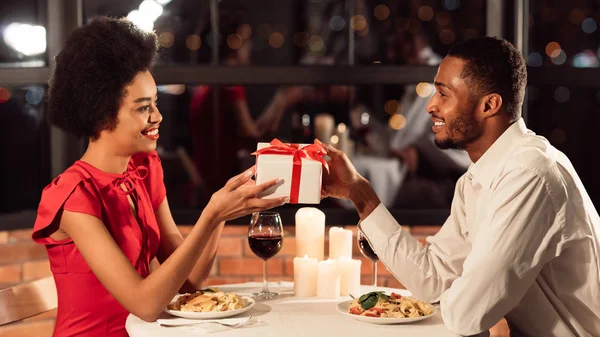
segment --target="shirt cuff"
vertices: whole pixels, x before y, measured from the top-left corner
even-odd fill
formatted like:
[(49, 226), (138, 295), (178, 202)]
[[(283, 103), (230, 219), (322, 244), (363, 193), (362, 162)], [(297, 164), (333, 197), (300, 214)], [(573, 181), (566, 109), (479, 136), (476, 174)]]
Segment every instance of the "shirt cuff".
[(369, 242), (377, 254), (376, 248), (385, 246), (390, 237), (399, 230), (401, 230), (401, 227), (388, 210), (381, 202), (366, 218), (359, 223), (358, 227), (367, 238)]

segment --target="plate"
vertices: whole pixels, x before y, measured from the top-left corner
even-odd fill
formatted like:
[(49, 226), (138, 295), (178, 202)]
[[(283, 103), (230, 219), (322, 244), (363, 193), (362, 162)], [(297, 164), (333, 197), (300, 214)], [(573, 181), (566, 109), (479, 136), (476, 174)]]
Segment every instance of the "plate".
[[(246, 301), (247, 305), (245, 307), (238, 309), (226, 311), (212, 312), (189, 312), (174, 310), (164, 309), (165, 312), (174, 316), (191, 319), (213, 319), (229, 317), (237, 315), (247, 311), (255, 305), (255, 300), (252, 298), (244, 296), (239, 296)], [(173, 300), (174, 301), (181, 295), (177, 295)]]
[(437, 313), (437, 309), (433, 306), (433, 313), (429, 315), (425, 316), (416, 317), (408, 318), (384, 318), (363, 316), (351, 314), (348, 311), (351, 304), (354, 300), (350, 300), (341, 302), (336, 305), (336, 309), (341, 313), (357, 320), (369, 323), (382, 325), (389, 324), (398, 324), (409, 323), (423, 320), (429, 318), (433, 316)]

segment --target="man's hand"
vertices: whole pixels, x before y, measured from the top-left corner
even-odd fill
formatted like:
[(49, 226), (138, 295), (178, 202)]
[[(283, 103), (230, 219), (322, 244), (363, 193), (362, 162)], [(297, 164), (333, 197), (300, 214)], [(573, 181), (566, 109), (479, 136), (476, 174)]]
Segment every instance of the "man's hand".
[(331, 159), (328, 163), (329, 167), (329, 174), (325, 170), (323, 174), (322, 198), (331, 197), (342, 199), (350, 199), (352, 187), (356, 185), (362, 178), (344, 152), (338, 150), (327, 144), (323, 144), (326, 148)]

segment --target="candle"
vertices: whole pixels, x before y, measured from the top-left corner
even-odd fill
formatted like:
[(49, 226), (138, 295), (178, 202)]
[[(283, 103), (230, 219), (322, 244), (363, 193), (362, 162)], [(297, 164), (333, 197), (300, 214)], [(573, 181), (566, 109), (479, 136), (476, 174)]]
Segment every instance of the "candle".
[(294, 294), (298, 297), (312, 297), (317, 295), (317, 259), (313, 258), (309, 258), (306, 254), (303, 258), (299, 257), (295, 257), (293, 261), (294, 279)]
[(337, 259), (343, 256), (348, 257), (352, 257), (352, 250), (353, 234), (351, 230), (347, 230), (340, 227), (332, 227), (329, 231), (329, 259)]
[(353, 259), (344, 256), (339, 258), (338, 262), (340, 274), (340, 292), (341, 296), (345, 296), (352, 295), (356, 297), (360, 296), (361, 265), (362, 261), (361, 260)]
[(310, 258), (314, 258), (320, 261), (324, 259), (324, 244), (325, 222), (325, 214), (317, 208), (311, 207), (303, 207), (298, 210), (295, 215), (296, 225), (295, 223), (296, 239), (296, 256), (301, 257), (306, 255)]
[(323, 298), (335, 298), (339, 297), (340, 293), (340, 276), (339, 272), (338, 261), (329, 259), (327, 260), (318, 262), (317, 281), (317, 296)]
[(333, 116), (329, 114), (325, 113), (320, 113), (315, 116), (314, 121), (314, 127), (315, 135), (317, 139), (324, 143), (329, 143), (331, 137), (334, 133), (335, 127), (335, 120)]

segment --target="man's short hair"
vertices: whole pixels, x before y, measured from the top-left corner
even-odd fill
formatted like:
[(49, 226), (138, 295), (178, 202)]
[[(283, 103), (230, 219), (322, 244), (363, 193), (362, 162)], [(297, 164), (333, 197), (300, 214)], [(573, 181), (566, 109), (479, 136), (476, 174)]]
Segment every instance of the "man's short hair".
[(525, 62), (520, 52), (508, 41), (494, 37), (480, 37), (463, 42), (452, 47), (446, 56), (454, 57), (467, 61), (461, 75), (469, 87), (473, 99), (478, 99), (486, 94), (497, 93), (502, 97), (503, 107), (512, 122), (521, 117), (521, 112), (527, 81), (527, 72)]

